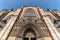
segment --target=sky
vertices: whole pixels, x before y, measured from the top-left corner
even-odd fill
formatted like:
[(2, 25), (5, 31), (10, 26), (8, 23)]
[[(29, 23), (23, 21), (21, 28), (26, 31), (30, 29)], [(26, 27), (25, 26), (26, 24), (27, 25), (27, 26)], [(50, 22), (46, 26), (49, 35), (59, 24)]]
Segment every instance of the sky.
[(13, 8), (15, 10), (21, 7), (22, 6), (36, 6), (37, 5), (41, 8), (45, 10), (48, 9), (58, 9), (60, 12), (60, 0), (0, 0), (0, 10), (5, 9), (12, 9)]

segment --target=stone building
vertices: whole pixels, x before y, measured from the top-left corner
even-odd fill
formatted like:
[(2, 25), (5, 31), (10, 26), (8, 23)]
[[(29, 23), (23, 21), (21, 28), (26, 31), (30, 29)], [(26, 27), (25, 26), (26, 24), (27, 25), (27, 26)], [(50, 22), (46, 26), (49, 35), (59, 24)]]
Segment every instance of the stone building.
[(60, 12), (56, 11), (49, 10), (49, 9), (46, 11), (44, 11), (41, 7), (40, 9), (37, 5), (37, 7), (30, 6), (27, 6), (19, 8), (15, 11), (11, 9), (11, 10), (4, 11), (6, 10), (0, 12), (0, 40), (60, 40), (60, 32), (59, 27), (60, 29), (60, 23), (57, 24), (57, 22), (60, 22)]

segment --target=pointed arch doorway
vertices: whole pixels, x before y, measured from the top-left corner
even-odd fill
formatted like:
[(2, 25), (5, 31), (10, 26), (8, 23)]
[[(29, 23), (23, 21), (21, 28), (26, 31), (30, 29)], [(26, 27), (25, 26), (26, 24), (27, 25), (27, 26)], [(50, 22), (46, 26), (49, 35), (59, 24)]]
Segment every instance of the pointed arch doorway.
[(36, 40), (36, 35), (35, 31), (31, 28), (28, 28), (24, 33), (24, 35), (22, 36), (24, 36), (23, 40)]

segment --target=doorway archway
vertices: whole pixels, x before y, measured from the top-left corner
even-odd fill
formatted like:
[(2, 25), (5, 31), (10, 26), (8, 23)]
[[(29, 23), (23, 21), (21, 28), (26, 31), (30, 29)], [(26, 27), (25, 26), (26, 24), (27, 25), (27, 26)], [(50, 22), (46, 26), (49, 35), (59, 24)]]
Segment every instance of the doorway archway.
[[(21, 29), (18, 30), (20, 30), (18, 34), (18, 37), (21, 37), (22, 40), (29, 40), (30, 37), (30, 39), (31, 40), (37, 40), (39, 36), (40, 38), (41, 35), (40, 30), (38, 26), (36, 24), (30, 23), (26, 23), (28, 24), (23, 25)], [(29, 36), (28, 37), (28, 35), (29, 35)], [(30, 35), (31, 35), (32, 36), (30, 36)]]
[(36, 40), (36, 35), (35, 31), (31, 28), (27, 28), (29, 29), (25, 30), (24, 35), (22, 36), (24, 36), (23, 40)]

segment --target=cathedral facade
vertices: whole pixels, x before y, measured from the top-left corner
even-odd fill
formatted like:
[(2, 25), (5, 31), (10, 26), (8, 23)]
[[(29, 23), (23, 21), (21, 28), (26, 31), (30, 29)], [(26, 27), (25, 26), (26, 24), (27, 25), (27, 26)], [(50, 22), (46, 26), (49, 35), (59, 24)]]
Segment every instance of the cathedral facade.
[[(54, 22), (55, 23), (54, 19), (55, 20), (59, 20), (60, 14), (58, 13), (54, 13), (50, 12), (52, 11), (48, 9), (48, 11), (45, 11), (41, 8), (37, 7), (27, 6), (28, 7), (23, 7), (19, 8), (15, 11), (12, 10), (14, 9), (10, 10), (4, 14), (4, 13), (0, 15), (0, 19), (2, 19), (0, 21), (4, 23), (0, 23), (3, 24), (5, 24), (1, 26), (0, 36), (0, 40), (60, 40), (60, 34), (56, 27), (55, 26)], [(55, 14), (56, 14), (58, 15), (56, 16)], [(56, 12), (56, 11), (55, 10), (55, 12)], [(1, 17), (1, 15), (2, 15), (2, 16)], [(3, 27), (2, 28), (2, 26), (3, 26)]]

